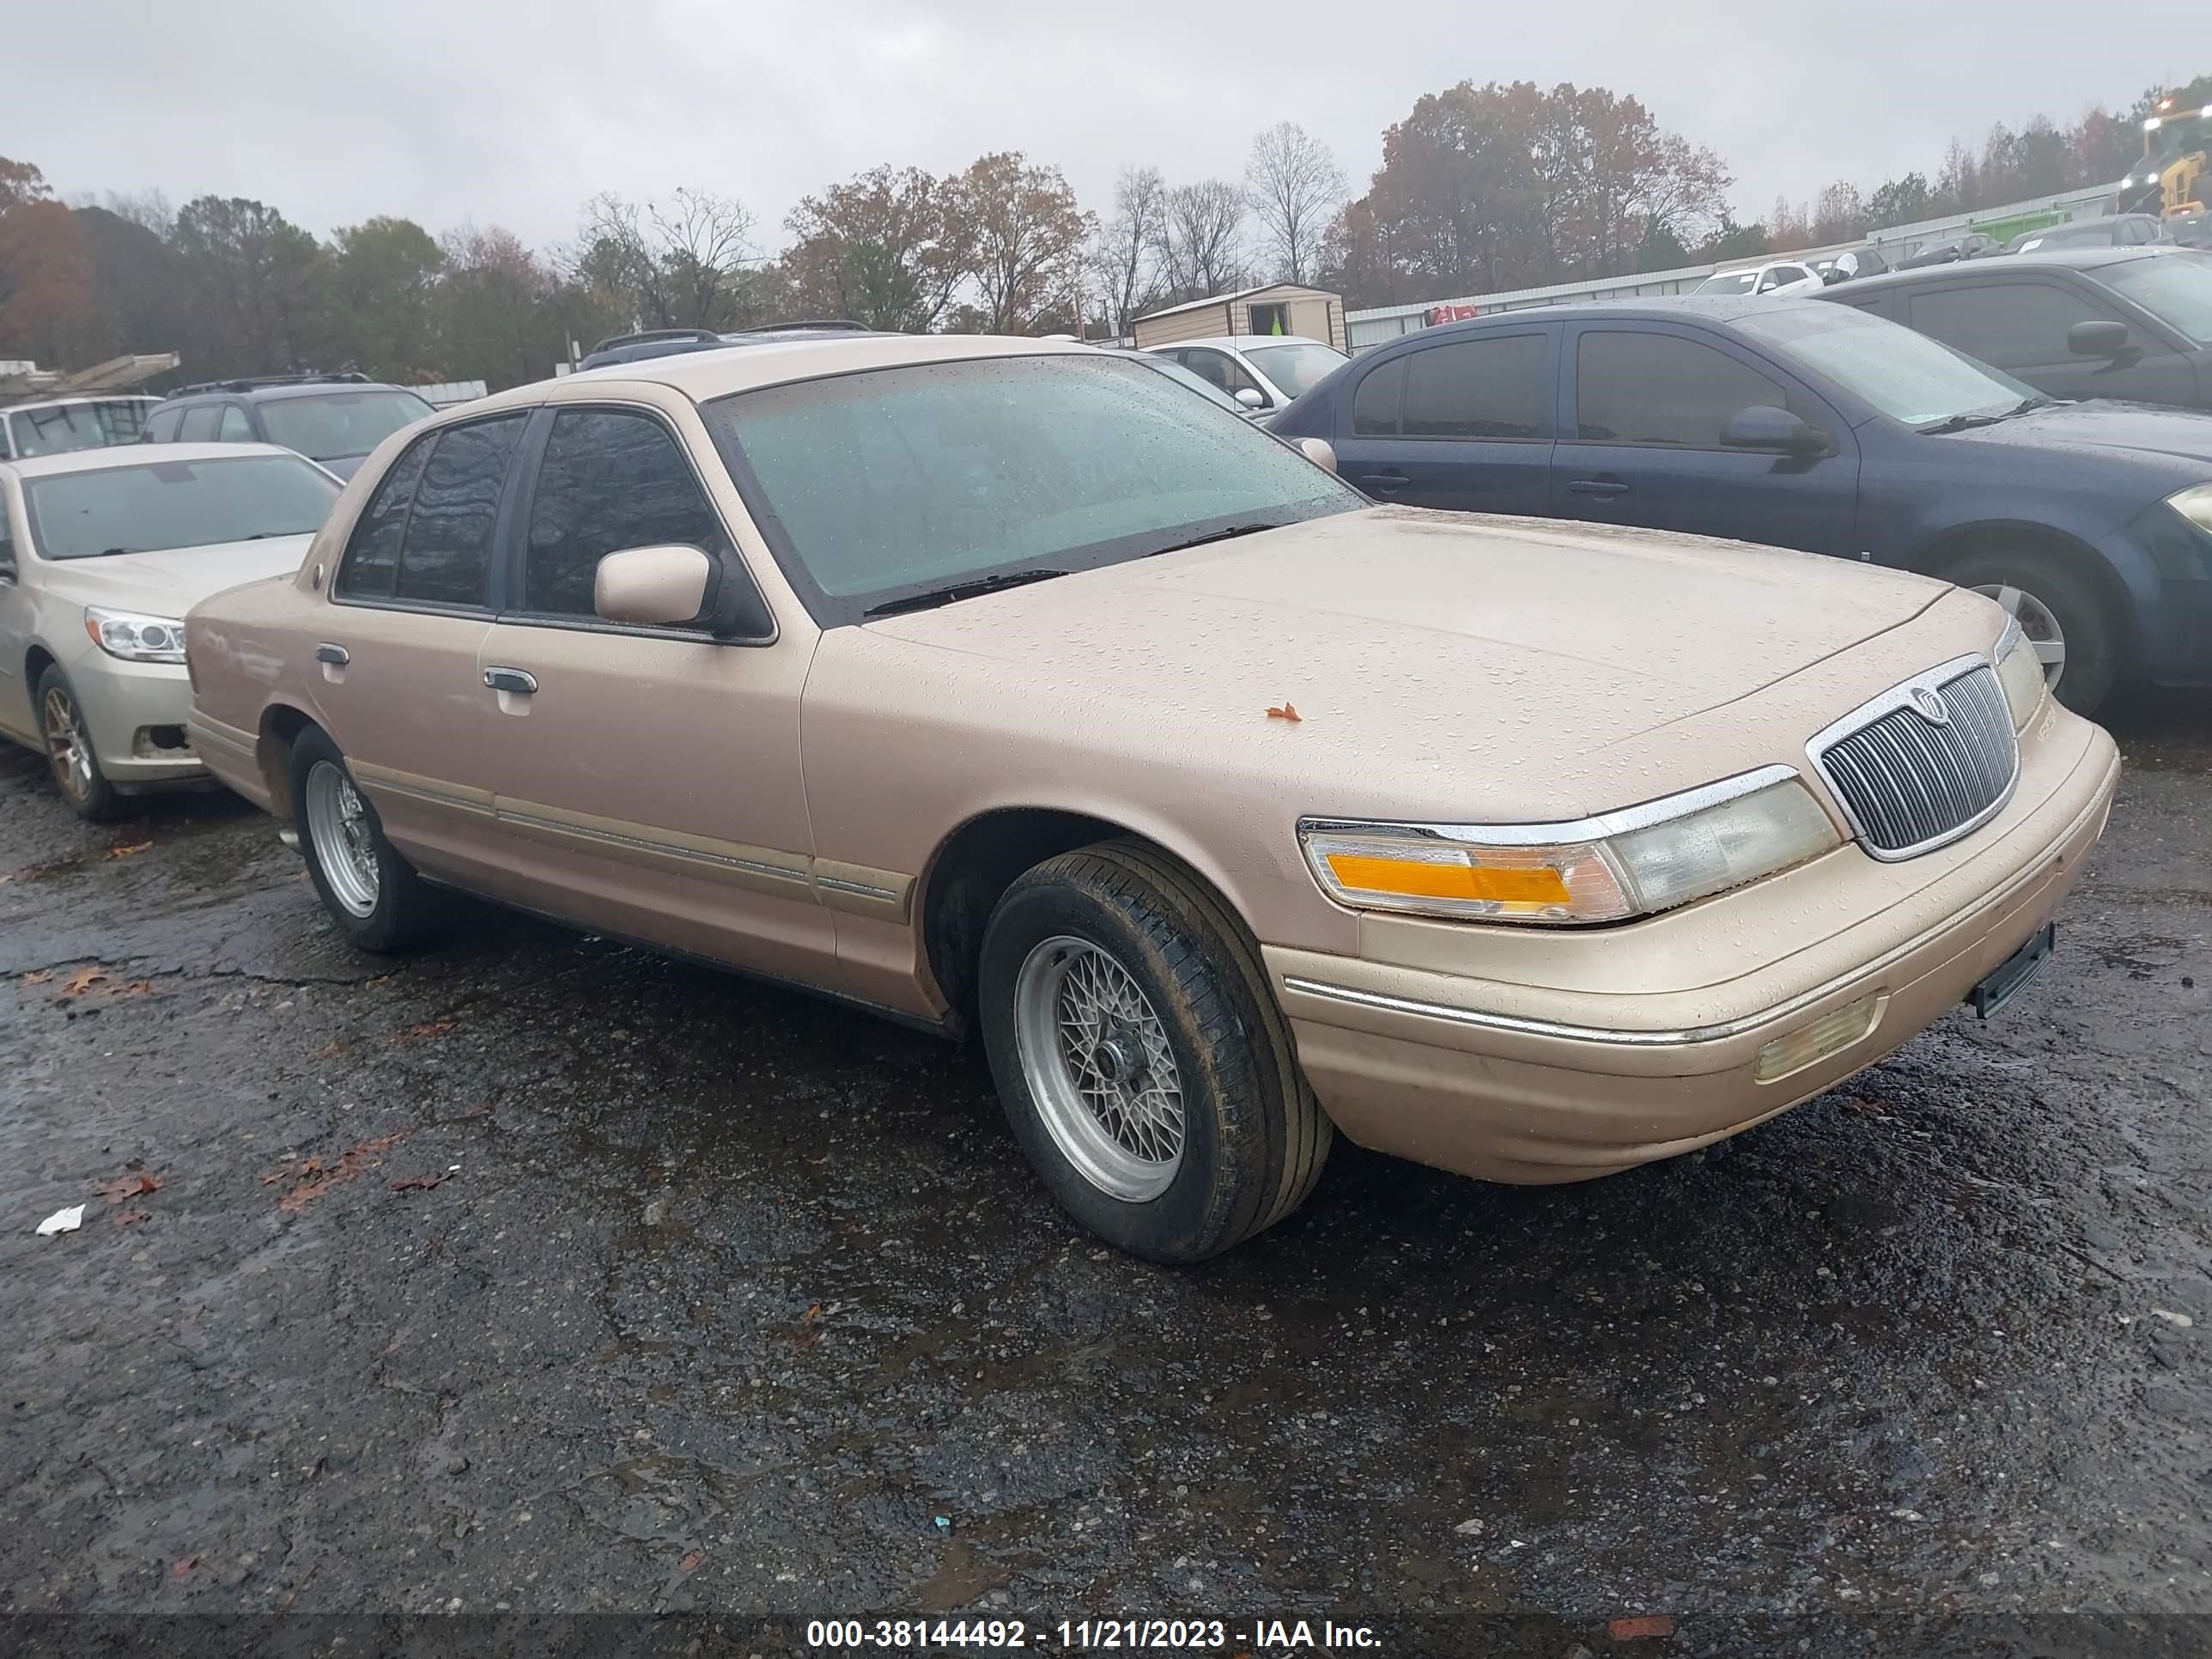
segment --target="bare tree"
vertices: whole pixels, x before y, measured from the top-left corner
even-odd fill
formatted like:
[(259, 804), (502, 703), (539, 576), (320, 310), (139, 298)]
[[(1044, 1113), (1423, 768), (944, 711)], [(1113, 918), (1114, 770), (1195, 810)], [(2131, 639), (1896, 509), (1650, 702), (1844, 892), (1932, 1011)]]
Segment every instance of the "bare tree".
[(1245, 196), (1280, 278), (1304, 283), (1317, 274), (1322, 243), (1347, 196), (1346, 179), (1328, 148), (1295, 123), (1285, 121), (1262, 131), (1255, 140), (1245, 175)]
[(1042, 314), (1068, 305), (1079, 275), (1080, 255), (1096, 222), (1078, 207), (1072, 190), (1057, 167), (1033, 166), (1017, 151), (983, 155), (959, 179), (957, 218), (973, 255), (973, 275), (981, 300), (981, 317), (988, 331), (1003, 333), (1024, 329)]
[(1221, 179), (1209, 179), (1176, 187), (1169, 191), (1159, 255), (1170, 288), (1179, 299), (1200, 298), (1226, 291), (1236, 285), (1244, 270), (1242, 236), (1245, 211), (1243, 191), (1236, 185)]
[(1158, 168), (1123, 167), (1116, 182), (1114, 217), (1102, 230), (1097, 261), (1107, 289), (1112, 322), (1119, 331), (1127, 332), (1135, 312), (1148, 301), (1158, 281), (1158, 255), (1166, 236), (1168, 191)]
[(743, 267), (755, 261), (752, 214), (738, 200), (680, 187), (665, 202), (634, 203), (608, 192), (586, 203), (580, 242), (570, 262), (577, 279), (646, 327), (720, 329), (742, 319)]

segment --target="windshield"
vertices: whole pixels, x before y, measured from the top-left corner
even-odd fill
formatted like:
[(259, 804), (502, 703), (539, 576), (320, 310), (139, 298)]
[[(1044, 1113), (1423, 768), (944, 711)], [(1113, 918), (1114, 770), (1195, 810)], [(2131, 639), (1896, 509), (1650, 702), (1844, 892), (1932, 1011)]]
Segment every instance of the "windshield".
[(788, 574), (825, 623), (856, 621), (871, 606), (955, 583), (1030, 569), (1087, 569), (1146, 556), (1224, 529), (1285, 524), (1363, 507), (1364, 498), (1255, 425), (1188, 395), (1155, 370), (1119, 358), (1052, 355), (906, 366), (766, 387), (707, 404), (711, 424)]
[(2212, 259), (2201, 255), (2162, 254), (2125, 261), (2104, 268), (2096, 274), (2110, 287), (2200, 344), (2212, 343)]
[(390, 434), (434, 412), (430, 404), (413, 392), (384, 388), (356, 392), (335, 392), (263, 400), (258, 408), (269, 441), (319, 460), (365, 455)]
[(1844, 306), (1792, 305), (1740, 319), (1734, 326), (1803, 369), (1838, 384), (1888, 417), (1920, 426), (1965, 413), (2002, 413), (2037, 395), (2033, 388), (1908, 328)]
[(213, 460), (149, 462), (25, 479), (22, 487), (35, 549), (46, 558), (64, 560), (310, 533), (319, 528), (341, 488), (323, 471), (295, 457), (267, 453)]
[(1245, 409), (1222, 389), (1173, 360), (1149, 352), (1139, 352), (1131, 360), (1140, 362), (1180, 384), (1201, 394), (1210, 402), (1243, 416)]
[(1314, 342), (1246, 347), (1245, 355), (1274, 386), (1295, 399), (1348, 360), (1343, 353)]
[(27, 458), (137, 442), (142, 434), (144, 415), (160, 400), (134, 398), (41, 406), (12, 411), (8, 417), (16, 457)]

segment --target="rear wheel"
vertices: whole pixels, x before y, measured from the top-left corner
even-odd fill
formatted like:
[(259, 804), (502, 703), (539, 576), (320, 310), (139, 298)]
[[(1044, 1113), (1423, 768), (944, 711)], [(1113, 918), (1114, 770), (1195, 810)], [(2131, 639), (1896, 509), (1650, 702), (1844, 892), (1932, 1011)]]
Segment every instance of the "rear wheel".
[(1060, 854), (1017, 879), (996, 907), (983, 940), (979, 1010), (994, 1074), (1016, 1137), (1060, 1204), (1093, 1233), (1132, 1254), (1170, 1263), (1195, 1262), (1228, 1249), (1288, 1215), (1310, 1192), (1326, 1158), (1334, 1132), (1297, 1066), (1287, 1029), (1269, 993), (1255, 946), (1219, 898), (1188, 871), (1146, 844), (1124, 840)]
[(49, 665), (40, 676), (34, 690), (40, 736), (52, 775), (64, 799), (79, 816), (94, 823), (110, 822), (122, 811), (120, 798), (100, 769), (88, 720), (59, 665)]
[(2100, 586), (2075, 561), (2039, 550), (1992, 550), (1972, 554), (1942, 568), (1941, 575), (1994, 599), (2015, 618), (2042, 663), (2047, 682), (2057, 698), (2080, 714), (2091, 714), (2105, 702), (2119, 678), (2120, 654), (2126, 635), (2124, 622)]
[(373, 805), (359, 792), (343, 756), (328, 735), (311, 726), (301, 732), (293, 746), (291, 769), (294, 820), (313, 881), (326, 910), (353, 944), (376, 953), (404, 951), (428, 939), (441, 921), (444, 904), (385, 837)]

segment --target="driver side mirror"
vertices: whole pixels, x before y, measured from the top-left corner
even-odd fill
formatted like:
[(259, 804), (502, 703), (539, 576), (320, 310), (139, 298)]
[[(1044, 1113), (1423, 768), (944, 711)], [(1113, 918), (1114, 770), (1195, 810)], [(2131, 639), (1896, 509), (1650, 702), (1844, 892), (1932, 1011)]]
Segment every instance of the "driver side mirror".
[(599, 560), (594, 578), (594, 611), (603, 620), (639, 626), (688, 626), (703, 628), (718, 639), (763, 639), (775, 634), (773, 617), (733, 554), (710, 555), (694, 546), (670, 544), (633, 548), (608, 554)]
[(1338, 471), (1338, 462), (1334, 448), (1326, 440), (1310, 436), (1297, 440), (1297, 447), (1306, 458), (1316, 465), (1334, 474)]
[(1268, 402), (1266, 397), (1255, 388), (1247, 386), (1233, 393), (1234, 400), (1248, 410), (1255, 410), (1266, 407)]
[(1831, 446), (1827, 434), (1786, 410), (1769, 405), (1753, 405), (1739, 410), (1724, 426), (1719, 441), (1726, 447), (1806, 456), (1826, 453)]
[(2114, 359), (2126, 354), (2131, 343), (2128, 327), (2124, 323), (2110, 320), (2090, 320), (2075, 324), (2068, 331), (2067, 343), (2069, 352), (2075, 356)]

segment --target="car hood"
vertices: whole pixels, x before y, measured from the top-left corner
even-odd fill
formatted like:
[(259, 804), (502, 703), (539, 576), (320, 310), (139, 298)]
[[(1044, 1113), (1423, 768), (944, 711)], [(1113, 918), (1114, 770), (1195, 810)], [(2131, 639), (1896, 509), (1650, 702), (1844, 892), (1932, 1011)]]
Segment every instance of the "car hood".
[(302, 534), (188, 548), (52, 562), (42, 568), (43, 586), (54, 594), (82, 603), (102, 605), (181, 619), (191, 606), (224, 589), (267, 577), (295, 574), (313, 536)]
[(2097, 452), (2109, 462), (2108, 451), (2165, 458), (2192, 464), (2193, 471), (2212, 470), (2212, 413), (2106, 399), (2057, 404), (1987, 426), (1942, 435), (1946, 439), (1999, 448), (2046, 450), (2057, 447)]
[(1926, 579), (1826, 557), (1610, 526), (1381, 507), (1047, 581), (865, 626), (872, 641), (991, 659), (995, 696), (1031, 699), (1036, 708), (1090, 707), (1100, 720), (1142, 722), (1164, 744), (1182, 727), (1202, 747), (1287, 705), (1353, 769), (1385, 758), (1446, 769), (1481, 763), (1487, 745), (1510, 744), (1516, 769), (1567, 760), (1743, 697), (1913, 618), (1949, 590)]

